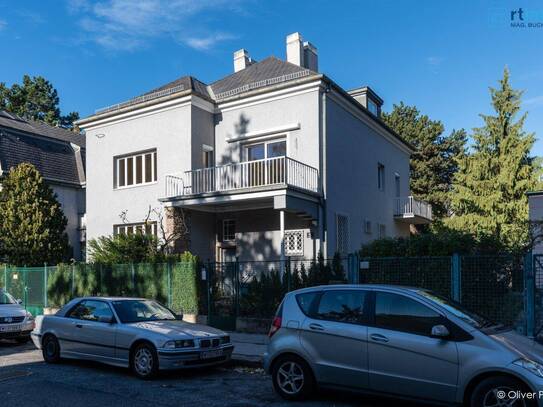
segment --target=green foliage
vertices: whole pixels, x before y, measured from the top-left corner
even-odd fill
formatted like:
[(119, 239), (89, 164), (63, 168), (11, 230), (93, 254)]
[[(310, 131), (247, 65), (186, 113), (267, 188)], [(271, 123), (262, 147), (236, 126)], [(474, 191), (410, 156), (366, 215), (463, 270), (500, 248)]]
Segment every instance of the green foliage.
[(465, 149), (466, 135), (464, 130), (453, 130), (451, 134), (447, 136), (443, 135), (444, 127), (440, 121), (432, 120), (427, 116), (422, 114), (415, 106), (408, 106), (402, 102), (398, 105), (394, 105), (391, 113), (384, 113), (382, 117), (385, 123), (414, 146), (416, 150), (411, 157), (410, 165), (411, 169), (410, 190), (415, 196), (432, 204), (434, 217), (446, 217), (448, 205), (448, 193), (451, 187), (453, 175), (457, 170), (456, 158), (462, 155)]
[(471, 152), (458, 160), (459, 168), (454, 178), (454, 185), (451, 195), (451, 207), (453, 214), (445, 223), (456, 230), (472, 231), (476, 236), (487, 235), (493, 236), (514, 251), (528, 243), (528, 203), (526, 193), (537, 188), (537, 174), (530, 152), (535, 140), (534, 134), (528, 134), (523, 129), (526, 114), (522, 115), (519, 120), (514, 120), (520, 109), (522, 92), (512, 88), (509, 82), (509, 72), (506, 68), (498, 89), (490, 88), (490, 92), (495, 115), (481, 115), (485, 125), (475, 129), (473, 134), (474, 144)]
[(482, 235), (478, 236), (465, 232), (441, 227), (426, 232), (405, 237), (378, 239), (371, 242), (361, 248), (360, 253), (361, 257), (403, 257), (426, 256), (450, 256), (455, 253), (460, 254), (475, 254), (498, 253), (506, 249), (501, 242), (492, 236)]
[(50, 82), (41, 76), (32, 77), (24, 74), (22, 84), (13, 84), (11, 88), (6, 87), (5, 83), (0, 83), (0, 109), (8, 111), (28, 119), (41, 120), (50, 125), (72, 129), (74, 126), (73, 122), (80, 118), (78, 112), (72, 112), (62, 117), (59, 106), (59, 99), (57, 91)]
[(181, 258), (181, 262), (173, 264), (172, 283), (172, 309), (177, 312), (181, 311), (185, 314), (197, 314), (199, 311), (199, 300), (202, 293), (200, 288), (198, 272), (198, 262), (197, 257), (186, 251)]
[(61, 206), (51, 188), (47, 185), (38, 171), (32, 164), (24, 163), (10, 169), (9, 173), (2, 181), (2, 188), (0, 194), (0, 256), (8, 263), (16, 265), (42, 265), (43, 263), (56, 264), (68, 259), (70, 254), (67, 235), (65, 231), (67, 220), (62, 211)]
[(89, 251), (89, 255), (93, 262), (104, 264), (119, 264), (148, 262), (164, 260), (160, 258), (157, 248), (158, 243), (156, 237), (139, 233), (127, 235), (123, 234), (119, 234), (111, 236), (102, 236), (95, 239), (91, 239), (88, 244)]
[(309, 262), (291, 263), (292, 267), (286, 275), (281, 279), (282, 271), (273, 269), (267, 272), (260, 273), (259, 275), (251, 279), (249, 283), (241, 286), (240, 301), (240, 315), (248, 317), (271, 318), (285, 295), (290, 290), (295, 290), (300, 288), (346, 282), (345, 271), (342, 265), (339, 254), (336, 254), (331, 262), (327, 262), (320, 255), (317, 261)]

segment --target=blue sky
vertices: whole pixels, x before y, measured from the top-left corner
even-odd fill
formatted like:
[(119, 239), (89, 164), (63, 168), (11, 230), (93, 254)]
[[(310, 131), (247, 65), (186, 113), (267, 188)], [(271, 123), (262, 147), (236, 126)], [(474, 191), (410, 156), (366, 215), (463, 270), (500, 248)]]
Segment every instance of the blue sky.
[(454, 128), (471, 128), (482, 125), (478, 113), (490, 113), (488, 87), (496, 85), (506, 65), (510, 68), (513, 86), (525, 90), (524, 107), (529, 113), (525, 128), (540, 137), (534, 148), (534, 154), (543, 156), (543, 28), (510, 28), (510, 12), (522, 7), (525, 20), (543, 22), (543, 1), (442, 1), (436, 0), (358, 1), (170, 0), (78, 0), (22, 1), (0, 0), (0, 81), (10, 85), (21, 80), (23, 74), (42, 75), (51, 81), (59, 92), (63, 112), (77, 110), (83, 116), (91, 114), (95, 109), (125, 100), (186, 74), (191, 74), (208, 83), (233, 72), (232, 52), (245, 47), (257, 61), (270, 55), (285, 58), (285, 35), (297, 31), (318, 47), (320, 70), (347, 89), (369, 84), (385, 101), (385, 111), (401, 100), (418, 106), (421, 111), (444, 122), (447, 133)]

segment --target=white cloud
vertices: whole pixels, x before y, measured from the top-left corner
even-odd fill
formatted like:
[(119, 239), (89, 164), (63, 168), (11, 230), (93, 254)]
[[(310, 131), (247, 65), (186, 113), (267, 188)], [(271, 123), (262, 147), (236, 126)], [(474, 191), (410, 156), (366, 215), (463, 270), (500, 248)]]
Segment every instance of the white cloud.
[(137, 0), (103, 0), (96, 2), (90, 2), (86, 0), (68, 0), (68, 11), (79, 17), (79, 23), (84, 32), (88, 34), (89, 39), (106, 48), (117, 50), (130, 50), (144, 45), (152, 39), (169, 36), (195, 49), (203, 50), (211, 48), (218, 42), (234, 38), (234, 35), (207, 26), (203, 19), (196, 21), (202, 13), (207, 11), (234, 12), (239, 12), (241, 4), (247, 0)]
[(7, 24), (8, 23), (4, 20), (0, 19), (0, 31), (1, 31), (6, 28)]

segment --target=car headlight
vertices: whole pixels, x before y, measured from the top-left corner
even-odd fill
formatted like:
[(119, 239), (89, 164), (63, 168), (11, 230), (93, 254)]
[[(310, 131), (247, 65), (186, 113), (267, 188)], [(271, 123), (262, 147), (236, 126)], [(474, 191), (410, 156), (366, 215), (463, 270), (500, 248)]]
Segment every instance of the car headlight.
[(163, 346), (163, 348), (167, 349), (186, 348), (190, 348), (195, 346), (195, 344), (194, 340), (170, 340), (172, 341), (167, 341)]
[(527, 359), (519, 359), (514, 362), (515, 365), (520, 366), (528, 370), (537, 376), (543, 378), (543, 365), (540, 364), (534, 361)]
[(34, 321), (34, 319), (33, 315), (29, 312), (27, 310), (26, 315), (27, 322), (28, 321)]

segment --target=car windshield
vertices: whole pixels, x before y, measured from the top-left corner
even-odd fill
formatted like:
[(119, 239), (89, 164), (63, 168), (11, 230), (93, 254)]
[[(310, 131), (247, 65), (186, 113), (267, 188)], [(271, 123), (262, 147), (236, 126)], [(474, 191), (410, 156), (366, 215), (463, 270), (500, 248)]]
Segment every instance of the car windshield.
[(417, 292), (419, 294), (443, 308), (462, 320), (475, 328), (480, 329), (498, 325), (480, 315), (468, 310), (457, 302), (431, 292), (425, 290), (421, 290)]
[(147, 300), (120, 300), (118, 301), (113, 301), (112, 303), (118, 316), (122, 323), (129, 323), (160, 320), (175, 320), (176, 318), (174, 314), (169, 310), (155, 301)]
[(9, 293), (5, 292), (2, 290), (0, 290), (0, 305), (15, 304), (17, 304), (17, 302)]

